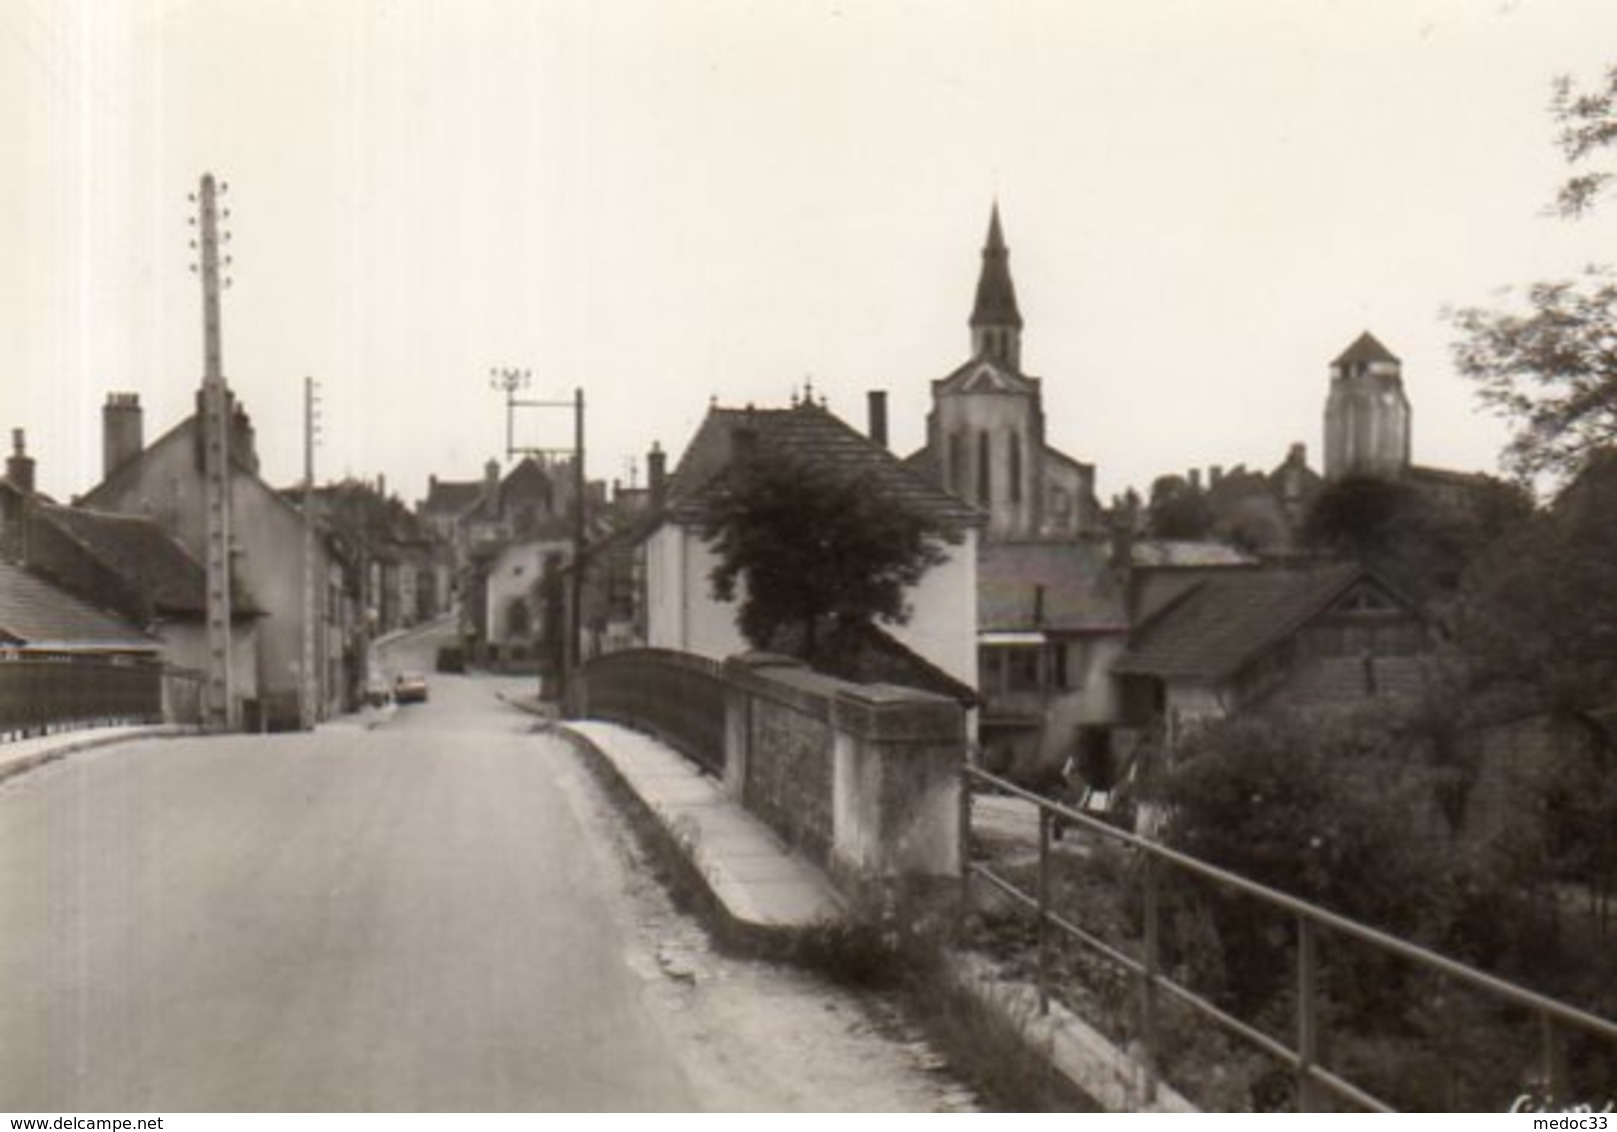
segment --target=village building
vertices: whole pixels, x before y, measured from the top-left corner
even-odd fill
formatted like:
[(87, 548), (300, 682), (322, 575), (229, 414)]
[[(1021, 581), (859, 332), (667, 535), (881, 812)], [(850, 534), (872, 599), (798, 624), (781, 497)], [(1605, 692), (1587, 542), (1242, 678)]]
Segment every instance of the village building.
[(986, 513), (983, 542), (1071, 538), (1102, 531), (1101, 511), (1094, 492), (1094, 467), (1065, 454), (1047, 441), (1041, 379), (1022, 370), (1022, 319), (1009, 266), (1009, 257), (996, 204), (992, 211), (970, 323), (970, 358), (946, 377), (933, 382), (926, 445), (908, 458), (909, 465), (958, 498)]
[[(785, 409), (711, 407), (665, 486), (654, 470), (650, 490), (655, 503), (635, 524), (627, 537), (639, 561), (634, 571), (643, 582), (645, 644), (719, 659), (751, 649), (737, 622), (737, 603), (721, 601), (712, 595), (710, 576), (718, 560), (703, 532), (713, 495), (729, 476), (740, 474), (749, 452), (769, 451), (834, 469), (839, 474), (863, 479), (924, 512), (959, 539), (905, 596), (911, 615), (906, 623), (880, 626), (857, 664), (886, 680), (973, 700), (977, 679), (977, 541), (983, 516), (893, 455), (878, 439), (858, 431), (807, 397)], [(881, 432), (879, 416), (872, 423)]]
[[(233, 580), (264, 616), (250, 642), (257, 681), (232, 686), (240, 717), (248, 728), (297, 728), (303, 719), (305, 620), (305, 560), (312, 559), (314, 671), (310, 685), (319, 713), (339, 706), (348, 674), (333, 668), (329, 658), (343, 655), (341, 609), (331, 601), (332, 553), (326, 541), (317, 538), (306, 552), (304, 516), (260, 476), (254, 430), (245, 408), (231, 399), (228, 478), (231, 510), (231, 555)], [(104, 479), (75, 503), (85, 508), (150, 519), (198, 561), (204, 560), (207, 531), (200, 412), (185, 418), (148, 446), (143, 441), (142, 411), (135, 394), (110, 394), (103, 411)], [(246, 640), (233, 643), (233, 650), (250, 647)]]

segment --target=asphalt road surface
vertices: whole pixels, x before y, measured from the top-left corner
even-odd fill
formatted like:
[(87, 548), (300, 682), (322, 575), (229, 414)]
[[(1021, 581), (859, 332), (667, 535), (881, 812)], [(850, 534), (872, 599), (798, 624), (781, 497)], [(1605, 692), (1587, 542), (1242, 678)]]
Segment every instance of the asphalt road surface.
[[(960, 1108), (972, 1103), (919, 1040), (871, 1014), (870, 1004), (788, 969), (725, 957), (647, 881), (619, 818), (567, 745), (533, 732), (533, 721), (498, 701), (499, 679), (430, 675), (431, 699), (384, 717), (352, 717), (305, 734), (146, 741), (79, 754), (0, 784), (0, 1111), (602, 1110)], [(396, 646), (388, 666), (429, 668), (430, 634)]]

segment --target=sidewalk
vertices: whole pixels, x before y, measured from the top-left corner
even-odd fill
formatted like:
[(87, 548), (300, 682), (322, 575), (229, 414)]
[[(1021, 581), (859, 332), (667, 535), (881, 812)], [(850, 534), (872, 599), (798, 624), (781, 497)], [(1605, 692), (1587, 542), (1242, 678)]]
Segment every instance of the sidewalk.
[[(789, 937), (801, 931), (842, 921), (844, 914), (842, 903), (824, 872), (787, 848), (771, 829), (728, 796), (719, 781), (698, 771), (690, 760), (650, 736), (616, 724), (596, 720), (552, 721), (551, 730), (597, 761), (638, 803), (689, 864), (715, 903), (726, 927), (744, 937), (761, 941)], [(550, 719), (548, 711), (531, 697), (500, 696), (521, 710)]]
[(74, 752), (131, 740), (192, 734), (195, 729), (178, 725), (141, 725), (137, 724), (83, 729), (67, 731), (0, 744), (0, 781)]

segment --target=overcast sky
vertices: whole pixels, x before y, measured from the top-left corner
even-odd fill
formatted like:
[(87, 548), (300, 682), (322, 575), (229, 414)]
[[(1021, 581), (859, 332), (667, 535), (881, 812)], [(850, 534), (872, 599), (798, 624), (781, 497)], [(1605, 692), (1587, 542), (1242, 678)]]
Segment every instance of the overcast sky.
[[(1557, 73), (1593, 78), (1617, 56), (1617, 4), (1607, 0), (1157, 0), (733, 2), (729, 0), (0, 0), (0, 427), (26, 427), (44, 490), (66, 498), (100, 478), (99, 407), (109, 389), (140, 393), (150, 440), (188, 413), (201, 368), (200, 296), (188, 266), (187, 194), (205, 169), (230, 181), (235, 282), (223, 311), (226, 377), (256, 419), (267, 476), (282, 485), (301, 474), (301, 379), (312, 374), (325, 391), (320, 476), (379, 475), (413, 501), (429, 475), (469, 479), (504, 444), (503, 406), (486, 384), (490, 366), (530, 367), (535, 397), (587, 392), (592, 475), (621, 479), (654, 439), (678, 455), (709, 403), (782, 405), (807, 375), (843, 417), (862, 426), (866, 389), (889, 389), (895, 449), (920, 444), (931, 382), (966, 360), (968, 315), (990, 203), (998, 196), (1024, 318), (1024, 364), (1044, 379), (1050, 441), (1098, 468), (1102, 496), (1194, 464), (1273, 466), (1298, 439), (1318, 464), (1327, 362), (1367, 327), (1404, 359), (1417, 462), (1492, 470), (1504, 434), (1453, 371), (1444, 306), (1502, 303), (1498, 288), (1566, 274), (1617, 249), (1612, 215), (1574, 224), (1544, 216), (1561, 171), (1547, 108)], [(570, 443), (568, 414), (550, 411), (522, 423), (528, 443)]]

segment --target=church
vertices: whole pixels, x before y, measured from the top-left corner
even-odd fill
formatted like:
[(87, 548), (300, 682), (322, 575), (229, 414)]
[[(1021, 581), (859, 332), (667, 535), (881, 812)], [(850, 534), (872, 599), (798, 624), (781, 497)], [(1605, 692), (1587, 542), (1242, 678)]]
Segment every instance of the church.
[(1009, 256), (996, 203), (992, 211), (970, 323), (970, 358), (946, 377), (932, 382), (932, 407), (927, 418), (927, 444), (906, 461), (956, 497), (976, 505), (988, 516), (984, 541), (1070, 540), (1101, 532), (1102, 516), (1094, 491), (1095, 466), (1074, 459), (1047, 442), (1040, 378), (1025, 373), (1021, 361), (1022, 321), (1009, 265)]

